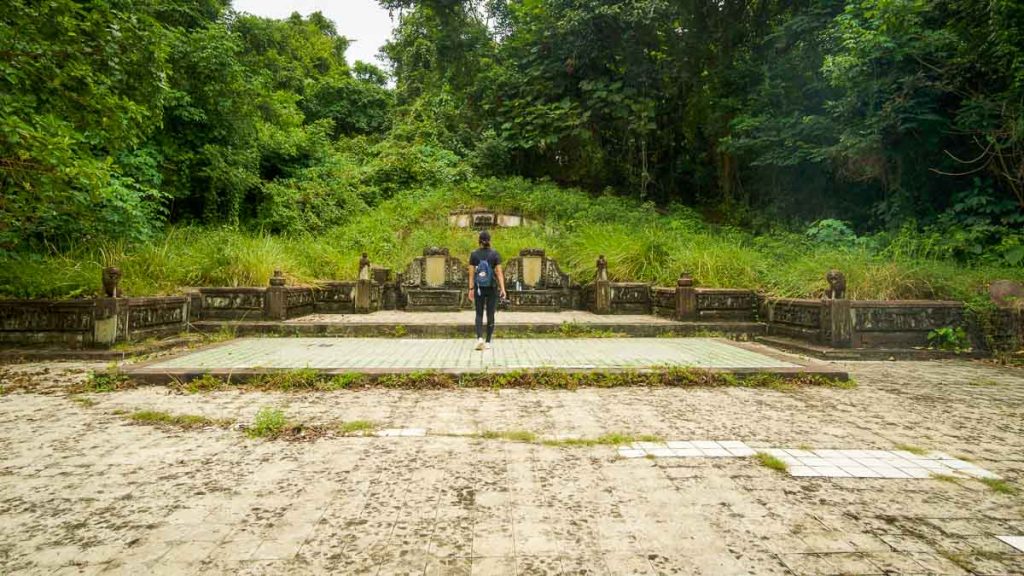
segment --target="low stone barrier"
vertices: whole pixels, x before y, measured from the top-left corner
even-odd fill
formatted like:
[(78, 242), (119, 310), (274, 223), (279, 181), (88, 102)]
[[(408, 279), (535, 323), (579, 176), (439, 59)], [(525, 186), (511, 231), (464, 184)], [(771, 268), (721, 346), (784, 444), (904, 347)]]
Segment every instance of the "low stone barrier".
[(137, 341), (154, 336), (178, 333), (186, 330), (189, 317), (190, 299), (185, 296), (144, 298), (100, 298), (62, 301), (56, 300), (0, 300), (0, 345), (59, 345), (73, 347), (107, 347), (119, 342)]
[(822, 315), (823, 301), (806, 299), (766, 299), (762, 300), (760, 317), (768, 324), (768, 331), (770, 335), (777, 335), (818, 342), (822, 339)]
[(769, 334), (799, 339), (838, 348), (910, 348), (927, 346), (929, 334), (941, 328), (967, 328), (963, 303), (947, 301), (924, 301), (920, 300), (890, 301), (831, 299), (814, 300), (808, 299), (776, 299), (764, 298), (761, 304), (761, 317), (767, 322)]
[(128, 298), (123, 304), (120, 314), (117, 341), (135, 341), (150, 337), (179, 333), (186, 330), (190, 311), (190, 298), (183, 296)]
[(702, 320), (741, 321), (753, 321), (757, 319), (758, 313), (758, 299), (756, 293), (750, 290), (734, 289), (695, 288), (697, 317)]
[[(965, 327), (963, 303), (947, 301), (916, 301), (849, 301), (849, 313), (852, 318), (850, 338), (850, 345), (855, 348), (897, 348), (928, 346), (928, 334), (934, 330), (946, 327)], [(831, 307), (833, 315), (843, 308), (842, 306)]]
[(50, 300), (0, 300), (0, 344), (62, 344), (74, 346), (87, 346), (93, 344), (95, 327), (95, 300), (54, 301)]
[(205, 287), (198, 290), (200, 303), (199, 316), (204, 319), (243, 320), (258, 320), (263, 318), (266, 305), (266, 288), (258, 287), (234, 287), (230, 288), (216, 287)]
[(337, 281), (321, 283), (317, 288), (314, 306), (317, 313), (344, 313), (348, 314), (355, 313), (356, 281), (341, 282)]
[(651, 287), (651, 293), (652, 313), (658, 316), (669, 318), (677, 318), (676, 295), (677, 291), (675, 288), (661, 287)]

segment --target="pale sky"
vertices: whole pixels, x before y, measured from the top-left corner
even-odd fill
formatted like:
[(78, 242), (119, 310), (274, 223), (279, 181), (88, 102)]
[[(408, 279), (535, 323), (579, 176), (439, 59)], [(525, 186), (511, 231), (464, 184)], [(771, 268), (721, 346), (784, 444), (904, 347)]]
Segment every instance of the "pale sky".
[(393, 26), (387, 10), (380, 7), (376, 0), (233, 0), (232, 5), (238, 11), (271, 18), (285, 18), (296, 11), (305, 16), (318, 10), (334, 22), (339, 33), (352, 41), (346, 53), (346, 59), (351, 66), (357, 59), (383, 67), (383, 63), (376, 59), (376, 55), (379, 49), (390, 36)]

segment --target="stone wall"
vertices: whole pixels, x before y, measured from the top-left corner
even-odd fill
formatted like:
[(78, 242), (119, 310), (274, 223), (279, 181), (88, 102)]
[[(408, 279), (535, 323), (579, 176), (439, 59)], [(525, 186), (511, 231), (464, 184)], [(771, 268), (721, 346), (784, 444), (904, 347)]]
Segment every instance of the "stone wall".
[(944, 301), (877, 301), (786, 299), (764, 299), (761, 305), (761, 318), (768, 323), (768, 334), (799, 339), (840, 348), (907, 348), (928, 346), (928, 334), (937, 329), (947, 327), (966, 327), (963, 303)]
[(294, 318), (314, 313), (315, 309), (317, 290), (306, 287), (289, 287), (285, 289), (285, 312), (287, 318)]
[(116, 343), (136, 341), (155, 336), (178, 333), (186, 330), (189, 318), (190, 298), (185, 296), (145, 298), (101, 298), (63, 301), (55, 300), (0, 300), (0, 345), (57, 345), (73, 347), (106, 347)]
[(658, 316), (669, 318), (675, 318), (677, 314), (676, 303), (676, 289), (667, 287), (653, 287), (651, 290), (651, 295), (652, 313)]
[(200, 288), (198, 292), (200, 296), (200, 307), (199, 316), (203, 319), (253, 320), (263, 319), (266, 300), (266, 289), (261, 287), (235, 287), (233, 288)]
[(118, 324), (118, 340), (125, 341), (133, 341), (151, 337), (182, 332), (186, 329), (189, 317), (190, 298), (184, 296), (137, 298), (127, 298), (120, 313), (121, 319)]
[(346, 282), (327, 282), (320, 284), (316, 290), (315, 309), (316, 313), (341, 313), (350, 314), (355, 312), (356, 281)]
[(95, 300), (54, 301), (50, 300), (0, 300), (0, 344), (65, 344), (75, 346), (87, 346), (93, 343)]
[(696, 304), (698, 319), (708, 321), (753, 321), (757, 319), (758, 307), (758, 299), (756, 293), (749, 290), (731, 289), (696, 288)]
[(931, 331), (945, 327), (964, 327), (964, 306), (961, 302), (938, 301), (849, 301), (852, 315), (852, 346), (856, 348), (902, 348), (928, 345), (928, 335)]
[(1024, 309), (1005, 307), (998, 308), (983, 320), (974, 316), (974, 328), (972, 337), (976, 345), (988, 352), (1003, 353), (1013, 353), (1024, 349)]
[(651, 285), (644, 283), (611, 282), (610, 287), (610, 305), (612, 314), (650, 314), (652, 309), (651, 292)]
[(822, 337), (822, 301), (807, 299), (766, 299), (761, 302), (761, 319), (767, 323), (769, 334), (795, 338), (819, 342)]

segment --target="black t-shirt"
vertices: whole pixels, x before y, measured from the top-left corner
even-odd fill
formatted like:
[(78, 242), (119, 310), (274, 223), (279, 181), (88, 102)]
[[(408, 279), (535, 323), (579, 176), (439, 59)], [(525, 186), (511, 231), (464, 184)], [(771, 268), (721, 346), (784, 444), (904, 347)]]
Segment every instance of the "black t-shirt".
[(493, 272), (497, 267), (502, 261), (500, 254), (496, 250), (488, 248), (482, 248), (472, 251), (469, 262), (474, 268), (482, 261), (486, 260), (489, 264)]

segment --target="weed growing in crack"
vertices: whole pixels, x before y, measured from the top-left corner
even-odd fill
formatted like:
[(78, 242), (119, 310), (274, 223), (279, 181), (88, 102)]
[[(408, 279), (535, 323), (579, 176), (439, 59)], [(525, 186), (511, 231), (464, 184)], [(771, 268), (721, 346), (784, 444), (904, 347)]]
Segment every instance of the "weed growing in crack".
[(906, 444), (897, 444), (894, 449), (904, 451), (919, 456), (924, 456), (928, 454), (929, 450), (914, 445)]
[(524, 430), (500, 431), (492, 431), (488, 430), (477, 434), (476, 437), (484, 439), (492, 439), (505, 440), (514, 442), (531, 443), (536, 443), (538, 440), (538, 436), (532, 432)]
[(594, 438), (574, 438), (542, 440), (540, 443), (546, 446), (557, 447), (581, 447), (604, 446), (614, 446), (630, 444), (636, 442), (659, 442), (663, 440), (660, 436), (652, 435), (636, 435), (624, 433), (608, 433)]
[(209, 427), (226, 427), (232, 424), (234, 420), (226, 419), (215, 419), (200, 415), (173, 415), (167, 412), (152, 410), (140, 410), (127, 415), (129, 419), (136, 423), (145, 424), (169, 426), (185, 429), (193, 429)]
[(765, 452), (758, 452), (756, 456), (758, 463), (765, 467), (775, 471), (784, 472), (788, 471), (788, 465), (783, 461), (777, 457)]
[(343, 422), (336, 426), (336, 432), (344, 436), (359, 435), (367, 435), (375, 431), (377, 427), (375, 423), (365, 420), (354, 420), (356, 421)]
[[(333, 391), (374, 387), (398, 389), (455, 389), (462, 388), (575, 390), (581, 388), (641, 387), (744, 387), (788, 391), (807, 386), (820, 386), (844, 389), (856, 387), (853, 381), (839, 381), (822, 375), (798, 374), (786, 377), (770, 374), (737, 375), (687, 367), (666, 367), (647, 371), (624, 370), (618, 371), (569, 372), (550, 369), (512, 371), (501, 373), (471, 373), (455, 374), (437, 371), (420, 371), (408, 373), (376, 374), (355, 373), (335, 374), (323, 374), (311, 369), (280, 371), (249, 377), (235, 387), (251, 390), (270, 391)], [(176, 387), (180, 390), (192, 393), (222, 389), (228, 384), (220, 378), (207, 374), (186, 383), (177, 382)]]
[(95, 393), (104, 393), (133, 388), (134, 385), (128, 376), (119, 372), (115, 368), (101, 372), (91, 372), (84, 382), (72, 386), (68, 389), (73, 393), (82, 393), (86, 392)]
[(1018, 493), (1018, 488), (1011, 483), (1001, 479), (991, 478), (980, 478), (981, 482), (985, 484), (988, 488), (997, 493), (1001, 494), (1012, 495)]
[(260, 438), (271, 439), (279, 437), (285, 430), (288, 425), (287, 419), (283, 411), (279, 409), (267, 407), (263, 407), (258, 412), (254, 420), (253, 425), (246, 430), (246, 434), (252, 438)]

